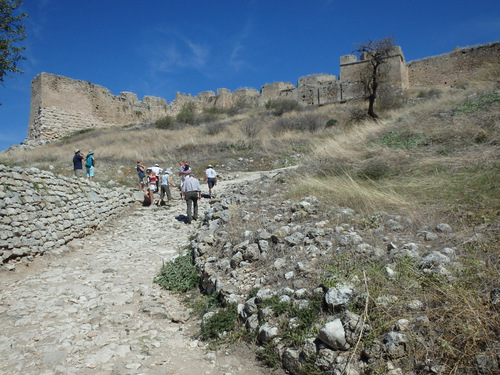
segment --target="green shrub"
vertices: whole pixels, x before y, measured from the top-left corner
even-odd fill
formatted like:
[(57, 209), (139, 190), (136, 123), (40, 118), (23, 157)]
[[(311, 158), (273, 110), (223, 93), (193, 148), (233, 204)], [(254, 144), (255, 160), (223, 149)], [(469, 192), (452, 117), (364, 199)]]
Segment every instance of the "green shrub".
[(257, 354), (257, 358), (267, 366), (276, 369), (280, 367), (281, 363), (280, 355), (279, 354), (279, 350), (274, 342), (264, 343), (263, 347), (259, 348)]
[(195, 103), (191, 102), (188, 102), (183, 105), (180, 111), (177, 115), (176, 118), (177, 122), (181, 123), (182, 124), (194, 125), (195, 123), (196, 117), (195, 112), (196, 108)]
[(480, 96), (476, 99), (471, 99), (461, 104), (454, 107), (454, 114), (459, 115), (466, 114), (481, 110), (488, 105), (495, 103), (500, 102), (500, 95), (496, 92), (490, 92), (492, 93), (487, 93)]
[(332, 127), (338, 124), (338, 120), (334, 119), (329, 119), (326, 123), (326, 128)]
[(379, 138), (377, 142), (381, 144), (384, 144), (391, 148), (412, 149), (424, 145), (426, 145), (430, 142), (427, 137), (424, 133), (415, 133), (408, 129), (398, 129), (389, 131)]
[(374, 159), (370, 159), (366, 164), (362, 170), (358, 173), (359, 177), (372, 180), (379, 180), (385, 177), (389, 174), (391, 170), (391, 166), (383, 160), (376, 158)]
[(179, 293), (183, 293), (196, 287), (199, 282), (199, 278), (196, 267), (193, 262), (191, 254), (177, 257), (176, 259), (163, 265), (158, 275), (154, 278), (154, 282), (166, 289)]
[(417, 97), (418, 98), (432, 98), (441, 96), (442, 92), (442, 91), (436, 88), (432, 88), (428, 90), (422, 90), (418, 92)]
[(168, 115), (155, 121), (154, 125), (156, 128), (163, 129), (172, 129), (174, 125), (175, 121), (174, 117)]
[(201, 328), (200, 337), (203, 339), (215, 339), (219, 338), (222, 333), (231, 331), (235, 328), (238, 316), (236, 304), (231, 304), (225, 308), (218, 311), (208, 319), (202, 323)]

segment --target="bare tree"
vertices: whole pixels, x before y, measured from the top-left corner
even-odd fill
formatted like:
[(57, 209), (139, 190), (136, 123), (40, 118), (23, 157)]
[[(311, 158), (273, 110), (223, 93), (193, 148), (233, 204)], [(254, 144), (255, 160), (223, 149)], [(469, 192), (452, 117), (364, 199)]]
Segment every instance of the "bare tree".
[(374, 110), (374, 105), (377, 95), (377, 91), (383, 78), (381, 67), (386, 63), (391, 51), (394, 46), (394, 41), (392, 37), (387, 37), (380, 40), (370, 40), (366, 43), (357, 44), (357, 48), (353, 52), (360, 56), (370, 64), (367, 69), (362, 72), (361, 80), (367, 94), (367, 99), (369, 103), (368, 110), (368, 115), (373, 119), (377, 119), (378, 117)]

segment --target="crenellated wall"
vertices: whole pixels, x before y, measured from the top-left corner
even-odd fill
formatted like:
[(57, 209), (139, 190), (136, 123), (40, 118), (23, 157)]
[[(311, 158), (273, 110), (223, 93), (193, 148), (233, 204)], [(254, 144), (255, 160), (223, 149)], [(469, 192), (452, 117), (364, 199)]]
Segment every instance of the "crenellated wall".
[[(302, 106), (315, 105), (359, 99), (366, 97), (361, 78), (370, 65), (366, 56), (347, 55), (340, 57), (340, 76), (325, 74), (317, 74), (301, 77), (295, 85), (288, 82), (277, 82), (263, 85), (259, 91), (251, 88), (237, 90), (232, 93), (229, 89), (221, 88), (215, 93), (211, 91), (202, 92), (195, 96), (177, 93), (175, 98), (169, 105), (164, 98), (145, 96), (141, 102), (135, 93), (123, 92), (118, 96), (112, 95), (108, 89), (92, 83), (47, 73), (42, 73), (32, 80), (31, 109), (26, 144), (36, 144), (52, 141), (80, 130), (91, 128), (116, 126), (154, 120), (169, 115), (176, 115), (186, 103), (194, 103), (196, 110), (213, 107), (227, 109), (242, 103), (253, 106), (265, 106), (268, 101), (289, 99), (298, 101)], [(384, 85), (399, 94), (411, 87), (427, 87), (456, 84), (466, 82), (486, 63), (500, 64), (500, 42), (455, 50), (450, 53), (406, 63), (401, 47), (395, 46), (383, 67)]]

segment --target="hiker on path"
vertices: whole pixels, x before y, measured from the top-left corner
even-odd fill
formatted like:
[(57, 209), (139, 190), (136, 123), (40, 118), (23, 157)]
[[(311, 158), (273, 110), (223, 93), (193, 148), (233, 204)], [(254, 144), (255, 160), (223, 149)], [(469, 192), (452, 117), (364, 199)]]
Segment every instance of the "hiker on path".
[[(188, 174), (184, 183), (184, 191), (183, 196), (186, 201), (187, 207), (187, 224), (191, 224), (192, 220), (198, 220), (198, 200), (201, 200), (201, 186), (199, 181), (192, 172), (189, 176)], [(191, 213), (193, 209), (193, 214)]]
[(95, 164), (94, 151), (90, 150), (87, 155), (85, 164), (86, 168), (86, 175), (89, 181), (92, 181), (95, 174)]
[(212, 165), (208, 165), (208, 166), (205, 172), (205, 181), (208, 185), (210, 198), (215, 197), (215, 194), (213, 193), (213, 189), (217, 184), (217, 176), (218, 176)]
[(147, 169), (148, 181), (147, 191), (147, 195), (146, 195), (150, 201), (150, 207), (154, 207), (154, 192), (156, 191), (157, 187), (157, 177), (151, 169)]
[(191, 172), (192, 174), (192, 170), (187, 161), (180, 161), (179, 164), (180, 165), (179, 174), (181, 181), (180, 186), (181, 196), (183, 196), (183, 186), (187, 175), (188, 176)]
[(156, 183), (156, 191), (159, 191), (159, 182), (160, 176), (163, 171), (163, 169), (159, 167), (159, 164), (155, 164), (154, 166), (150, 168), (157, 178)]
[(167, 168), (164, 173), (161, 177), (161, 181), (160, 188), (161, 188), (160, 195), (160, 199), (159, 203), (160, 205), (164, 204), (164, 200), (163, 199), (166, 193), (167, 199), (167, 203), (170, 203), (172, 199), (170, 188), (170, 186), (176, 187), (177, 186), (171, 182), (170, 178), (170, 174), (171, 176), (172, 172), (171, 168)]
[(138, 174), (139, 184), (139, 191), (140, 191), (144, 190), (146, 174), (145, 171), (145, 166), (143, 165), (141, 160), (137, 160), (137, 164), (136, 169)]
[(83, 170), (83, 163), (84, 157), (80, 150), (81, 149), (75, 149), (74, 152), (73, 162), (74, 166), (74, 173), (77, 178), (81, 178), (84, 177)]

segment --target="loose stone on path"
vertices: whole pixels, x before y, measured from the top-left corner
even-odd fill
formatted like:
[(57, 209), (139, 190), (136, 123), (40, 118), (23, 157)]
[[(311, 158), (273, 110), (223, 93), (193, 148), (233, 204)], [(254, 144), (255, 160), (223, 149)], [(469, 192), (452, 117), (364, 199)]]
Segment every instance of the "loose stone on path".
[[(73, 241), (70, 245), (39, 258), (27, 265), (17, 264), (14, 271), (0, 271), (0, 334), (0, 374), (204, 374), (263, 374), (271, 372), (259, 367), (250, 356), (238, 357), (228, 352), (211, 352), (206, 350), (205, 344), (190, 336), (198, 330), (198, 322), (187, 313), (177, 297), (152, 282), (162, 263), (170, 260), (189, 244), (189, 236), (198, 224), (186, 225), (177, 219), (185, 215), (185, 201), (175, 201), (172, 205), (150, 209), (138, 204), (90, 236)], [(200, 213), (208, 206), (208, 199), (202, 199)]]

